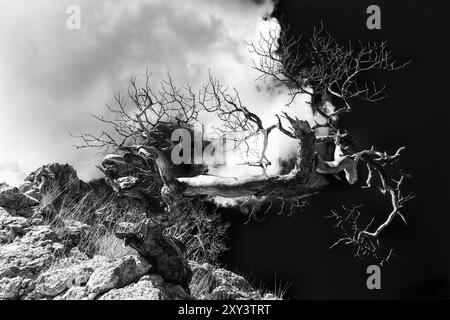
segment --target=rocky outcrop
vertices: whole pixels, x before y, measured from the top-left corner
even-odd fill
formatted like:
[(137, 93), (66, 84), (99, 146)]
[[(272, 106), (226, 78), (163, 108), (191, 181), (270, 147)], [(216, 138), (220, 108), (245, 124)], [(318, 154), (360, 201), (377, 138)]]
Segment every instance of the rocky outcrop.
[(99, 300), (172, 300), (191, 299), (191, 295), (190, 297), (181, 286), (166, 283), (161, 276), (155, 274), (151, 274), (143, 277), (136, 283), (130, 285), (119, 289), (113, 289), (99, 298)]
[(61, 239), (62, 243), (71, 248), (76, 246), (83, 238), (87, 236), (89, 232), (92, 227), (91, 226), (76, 220), (72, 219), (63, 219), (60, 224), (55, 230), (57, 236)]
[(89, 258), (75, 249), (71, 251), (67, 258), (57, 259), (65, 249), (54, 231), (47, 226), (31, 226), (23, 217), (13, 217), (4, 212), (0, 221), (7, 226), (13, 224), (17, 225), (13, 230), (17, 233), (14, 240), (0, 247), (0, 299), (46, 299), (69, 300), (75, 299), (134, 300), (197, 299), (259, 299), (263, 298), (245, 279), (233, 273), (223, 269), (217, 269), (207, 264), (201, 265), (191, 261), (190, 266), (194, 273), (191, 283), (192, 296), (180, 285), (168, 282), (160, 275), (154, 273), (155, 269), (142, 257), (131, 255), (113, 261), (103, 256), (96, 256)]
[(193, 296), (201, 300), (274, 300), (278, 298), (271, 294), (263, 294), (259, 291), (254, 289), (246, 279), (230, 271), (221, 268), (217, 268), (207, 263), (202, 264), (192, 261), (188, 262), (193, 272), (193, 277), (190, 286), (190, 290)]
[(138, 252), (154, 266), (155, 271), (163, 277), (167, 281), (180, 285), (187, 290), (189, 290), (189, 286), (192, 276), (192, 272), (189, 267), (188, 262), (179, 246), (174, 239), (163, 235), (163, 229), (157, 224), (153, 223), (150, 219), (147, 219), (141, 223), (135, 224), (125, 223), (119, 224), (116, 230), (116, 236), (121, 239), (124, 239), (125, 243)]
[(44, 270), (50, 267), (57, 257), (63, 254), (65, 247), (59, 242), (53, 230), (48, 226), (34, 226), (26, 219), (22, 217), (15, 217), (8, 214), (0, 208), (0, 233), (2, 236), (2, 245), (0, 245), (0, 299), (17, 299), (25, 295), (28, 291), (33, 289), (30, 285), (35, 278)]
[(33, 226), (24, 229), (25, 235), (19, 239), (15, 239), (13, 242), (0, 246), (0, 279), (5, 277), (12, 278), (19, 276), (25, 279), (33, 278), (38, 275), (41, 271), (49, 267), (56, 257), (64, 252), (64, 245), (58, 242), (55, 233), (47, 226)]
[(27, 232), (25, 231), (31, 224), (30, 220), (23, 217), (10, 215), (6, 210), (0, 207), (0, 245), (10, 243), (14, 241), (18, 237), (22, 236)]
[(168, 300), (168, 298), (162, 290), (154, 285), (151, 281), (145, 280), (141, 280), (136, 283), (126, 287), (119, 289), (114, 289), (103, 295), (99, 300)]
[[(121, 288), (137, 281), (150, 270), (151, 266), (143, 259), (139, 257), (130, 255), (116, 261), (111, 261), (105, 257), (99, 256), (76, 263), (50, 269), (40, 274), (38, 278), (32, 282), (34, 289), (26, 297), (26, 299), (52, 299), (58, 296), (62, 296), (58, 299), (66, 299), (75, 295), (89, 299), (94, 299), (99, 295), (115, 288)], [(68, 291), (74, 287), (79, 287)]]
[(142, 258), (135, 256), (128, 256), (118, 261), (112, 262), (108, 264), (104, 264), (95, 269), (91, 275), (86, 285), (86, 287), (89, 293), (100, 294), (106, 292), (111, 289), (123, 287), (138, 280), (149, 271), (151, 267), (147, 261)]
[(94, 258), (75, 261), (61, 261), (61, 267), (52, 268), (42, 273), (32, 284), (34, 288), (24, 299), (80, 300), (155, 300), (178, 299), (187, 299), (191, 297), (179, 286), (166, 283), (158, 274), (149, 274), (151, 267), (146, 260), (138, 256), (130, 255), (118, 260), (113, 261), (101, 256), (95, 256)]
[[(69, 196), (71, 201), (77, 205), (77, 198), (89, 189), (85, 183), (78, 179), (76, 172), (71, 166), (54, 163), (40, 168), (27, 177), (25, 184), (17, 188), (4, 184), (0, 184), (0, 300), (35, 299), (52, 300), (155, 300), (180, 299), (266, 299), (243, 278), (224, 269), (215, 268), (208, 264), (199, 264), (186, 259), (183, 246), (177, 239), (165, 235), (161, 226), (145, 215), (136, 219), (137, 223), (121, 222), (117, 226), (112, 222), (117, 237), (136, 250), (133, 254), (123, 253), (110, 258), (89, 252), (89, 257), (77, 248), (84, 238), (93, 235), (98, 228), (76, 220), (77, 216), (61, 216), (60, 211), (50, 208), (55, 204), (50, 201), (46, 207), (42, 205), (45, 192), (55, 190), (62, 191), (66, 200)], [(46, 215), (45, 210), (53, 211), (52, 215)], [(107, 217), (102, 217), (101, 222), (108, 221)], [(93, 213), (100, 216), (101, 211)], [(127, 162), (136, 160), (127, 158)]]
[(69, 245), (64, 243), (61, 237), (66, 238), (68, 233), (77, 233), (85, 227), (72, 221), (66, 222), (67, 230), (59, 234), (48, 225), (33, 225), (31, 220), (23, 217), (13, 216), (0, 207), (0, 234), (2, 242), (0, 246), (0, 299), (56, 299), (60, 300), (79, 299), (118, 299), (122, 300), (133, 299), (185, 299), (190, 298), (189, 294), (179, 285), (167, 282), (159, 275), (154, 273), (154, 267), (143, 257), (136, 255), (130, 255), (114, 260), (101, 256), (88, 257), (75, 248), (68, 253)]
[[(34, 225), (31, 219), (11, 215), (0, 207), (0, 235), (3, 242), (0, 246), (0, 299), (89, 300), (156, 300), (179, 299), (267, 299), (271, 296), (263, 296), (242, 277), (224, 269), (214, 267), (208, 264), (199, 264), (190, 260), (188, 270), (193, 272), (192, 281), (189, 276), (189, 290), (184, 289), (180, 282), (173, 281), (162, 275), (161, 265), (158, 269), (145, 256), (131, 255), (116, 259), (112, 259), (98, 255), (90, 258), (75, 248), (68, 251), (70, 246), (64, 243), (56, 231), (46, 225)], [(72, 226), (69, 230), (84, 228), (75, 224), (66, 223)]]
[(10, 186), (4, 183), (0, 183), (0, 207), (9, 212), (10, 214), (15, 215), (30, 217), (33, 213), (32, 207), (33, 207), (39, 204), (39, 201), (21, 192), (18, 188)]
[(0, 280), (0, 300), (14, 300), (19, 298), (21, 291), (24, 287), (22, 285), (23, 281), (23, 277), (19, 277), (9, 278), (5, 277), (1, 279)]
[(72, 197), (76, 197), (87, 190), (88, 188), (87, 184), (80, 180), (75, 169), (70, 164), (51, 163), (41, 167), (29, 174), (25, 179), (25, 183), (20, 186), (20, 191), (29, 196), (38, 200), (40, 200), (44, 191), (54, 190), (56, 189), (64, 192), (65, 196)]
[(74, 286), (69, 288), (66, 292), (60, 295), (55, 297), (54, 300), (90, 300), (93, 296), (89, 297), (89, 295), (86, 289), (86, 287), (80, 286)]

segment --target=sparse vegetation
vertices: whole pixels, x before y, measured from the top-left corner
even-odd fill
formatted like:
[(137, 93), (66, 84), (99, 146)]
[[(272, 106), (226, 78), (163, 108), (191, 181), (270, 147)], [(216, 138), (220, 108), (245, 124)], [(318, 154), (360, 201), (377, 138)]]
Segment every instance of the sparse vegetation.
[[(135, 250), (125, 246), (123, 240), (118, 239), (114, 234), (115, 229), (118, 224), (124, 222), (137, 223), (145, 218), (145, 213), (138, 203), (134, 203), (118, 197), (108, 189), (109, 187), (95, 181), (91, 184), (93, 188), (88, 192), (77, 199), (71, 198), (66, 192), (67, 186), (60, 187), (55, 180), (42, 194), (38, 211), (43, 217), (43, 222), (49, 225), (58, 232), (67, 229), (67, 224), (72, 223), (87, 226), (79, 236), (76, 245), (79, 250), (88, 256), (101, 255), (114, 259), (130, 254), (136, 254)], [(184, 246), (187, 259), (202, 263), (206, 262), (217, 265), (218, 258), (227, 248), (225, 241), (228, 225), (222, 222), (217, 212), (208, 213), (204, 205), (200, 204), (194, 204), (189, 206), (192, 214), (186, 219), (165, 230), (165, 234), (175, 239)], [(61, 233), (64, 241), (74, 235)]]
[(201, 276), (193, 277), (190, 287), (191, 291), (191, 294), (196, 297), (200, 297), (204, 296), (211, 291), (211, 289), (214, 285), (214, 281), (213, 272), (218, 268), (214, 266), (211, 266), (205, 270), (206, 271), (201, 274)]
[(187, 219), (165, 230), (165, 234), (179, 240), (183, 245), (188, 259), (201, 263), (205, 262), (215, 264), (216, 265), (219, 255), (228, 249), (225, 242), (227, 235), (228, 224), (221, 221), (220, 216), (215, 210), (213, 213), (208, 213), (204, 205), (200, 204), (191, 205), (192, 214), (188, 215)]

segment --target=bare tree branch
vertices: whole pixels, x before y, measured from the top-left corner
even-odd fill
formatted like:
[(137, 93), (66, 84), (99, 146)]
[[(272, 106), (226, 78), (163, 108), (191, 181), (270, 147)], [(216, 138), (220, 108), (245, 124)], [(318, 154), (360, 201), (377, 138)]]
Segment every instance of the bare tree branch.
[[(305, 198), (315, 194), (328, 185), (331, 179), (336, 178), (343, 172), (349, 184), (357, 186), (361, 171), (357, 164), (363, 163), (368, 173), (364, 188), (377, 190), (387, 197), (393, 209), (381, 224), (375, 226), (375, 219), (363, 227), (359, 226), (360, 206), (346, 210), (346, 217), (334, 211), (331, 217), (335, 219), (343, 235), (332, 247), (341, 244), (351, 244), (357, 246), (356, 256), (377, 256), (380, 233), (388, 227), (396, 216), (407, 222), (402, 210), (405, 203), (415, 197), (410, 194), (404, 195), (404, 181), (410, 176), (397, 167), (404, 146), (392, 155), (374, 149), (358, 150), (350, 133), (339, 127), (337, 121), (340, 115), (352, 111), (352, 103), (357, 99), (373, 102), (379, 101), (385, 96), (384, 87), (361, 80), (361, 74), (372, 71), (393, 71), (403, 68), (407, 63), (399, 64), (393, 58), (385, 43), (353, 44), (341, 45), (321, 28), (314, 30), (312, 37), (304, 43), (300, 37), (288, 37), (289, 29), (273, 30), (256, 44), (248, 43), (250, 52), (258, 57), (253, 67), (261, 73), (260, 78), (267, 78), (288, 88), (290, 96), (288, 106), (293, 103), (297, 95), (304, 94), (310, 97), (312, 111), (324, 117), (325, 123), (311, 124), (305, 120), (291, 117), (288, 113), (275, 114), (275, 124), (265, 127), (260, 117), (241, 101), (238, 91), (223, 84), (210, 74), (208, 82), (197, 92), (189, 85), (179, 87), (175, 85), (170, 75), (161, 82), (158, 91), (151, 88), (149, 71), (141, 88), (137, 83), (136, 77), (132, 77), (126, 100), (120, 93), (115, 96), (116, 108), (107, 107), (113, 119), (93, 116), (104, 125), (113, 128), (94, 135), (89, 133), (80, 135), (81, 143), (78, 148), (96, 147), (108, 154), (104, 159), (101, 169), (115, 190), (132, 194), (133, 187), (139, 190), (137, 197), (152, 199), (159, 196), (167, 209), (151, 218), (167, 228), (186, 216), (186, 202), (196, 198), (207, 199), (219, 196), (230, 198), (252, 197), (282, 202), (281, 211), (285, 202), (290, 202), (290, 212), (305, 205)], [(201, 123), (201, 112), (216, 116), (219, 122), (214, 131), (220, 136), (231, 137), (235, 150), (244, 150), (245, 165), (261, 167), (264, 174), (243, 179), (238, 177), (221, 177), (204, 174), (192, 176), (176, 176), (167, 154), (178, 142), (170, 141), (170, 131), (176, 128), (190, 128)], [(266, 154), (269, 147), (268, 137), (275, 129), (298, 142), (295, 164), (290, 173), (271, 176), (267, 176), (266, 169), (271, 163)], [(256, 150), (249, 143), (249, 139), (262, 134), (263, 142), (261, 150)], [(327, 102), (334, 103), (341, 101), (341, 107), (331, 112), (324, 107)], [(326, 155), (322, 150), (323, 144), (328, 144), (332, 152)], [(328, 128), (327, 134), (318, 136), (319, 128)], [(250, 159), (250, 154), (258, 154), (257, 161)], [(252, 210), (249, 219), (256, 218)], [(287, 125), (282, 124), (281, 118), (287, 121)], [(127, 105), (127, 100), (132, 106), (131, 110)]]

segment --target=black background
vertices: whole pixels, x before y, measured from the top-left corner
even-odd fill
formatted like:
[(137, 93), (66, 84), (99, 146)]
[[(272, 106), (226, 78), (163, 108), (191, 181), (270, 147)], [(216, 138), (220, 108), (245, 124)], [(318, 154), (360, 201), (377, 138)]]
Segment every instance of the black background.
[[(329, 251), (328, 247), (338, 238), (331, 222), (323, 218), (334, 208), (338, 208), (341, 203), (349, 205), (363, 203), (362, 213), (382, 219), (389, 211), (387, 201), (377, 194), (348, 187), (342, 184), (333, 186), (311, 199), (309, 207), (293, 216), (270, 214), (263, 223), (242, 224), (247, 218), (232, 210), (223, 210), (223, 217), (231, 222), (230, 249), (223, 257), (224, 265), (251, 278), (257, 287), (262, 282), (269, 291), (276, 286), (292, 283), (284, 298), (291, 299), (312, 299), (449, 298), (449, 225), (448, 208), (449, 190), (446, 184), (448, 174), (447, 149), (450, 145), (447, 133), (449, 31), (449, 17), (441, 1), (349, 1), (286, 0), (280, 1), (274, 14), (290, 26), (295, 34), (303, 34), (306, 38), (321, 21), (329, 32), (339, 41), (374, 41), (387, 40), (398, 61), (413, 60), (406, 69), (394, 73), (374, 74), (375, 78), (387, 85), (388, 98), (377, 105), (358, 103), (353, 114), (342, 119), (340, 123), (359, 139), (359, 145), (394, 152), (400, 146), (408, 147), (402, 159), (402, 166), (414, 176), (407, 187), (418, 195), (403, 211), (410, 225), (406, 226), (397, 218), (392, 227), (382, 235), (384, 246), (393, 248), (397, 257), (382, 268), (382, 289), (370, 291), (366, 287), (366, 269), (370, 262), (354, 260), (352, 247), (342, 247)], [(368, 30), (366, 26), (366, 7), (375, 3), (381, 7), (381, 30)]]

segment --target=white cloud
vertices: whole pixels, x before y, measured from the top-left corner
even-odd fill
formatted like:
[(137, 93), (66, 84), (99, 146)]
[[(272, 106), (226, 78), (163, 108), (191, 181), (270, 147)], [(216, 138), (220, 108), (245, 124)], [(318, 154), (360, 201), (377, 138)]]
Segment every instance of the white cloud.
[[(263, 120), (269, 124), (275, 120), (273, 111), (283, 105), (286, 100), (284, 96), (275, 96), (256, 90), (256, 72), (251, 69), (251, 60), (243, 40), (257, 40), (260, 31), (269, 27), (262, 17), (273, 9), (271, 2), (234, 0), (209, 0), (171, 1), (161, 0), (99, 1), (9, 0), (3, 2), (0, 14), (0, 61), (2, 73), (0, 83), (0, 179), (15, 184), (27, 173), (46, 163), (57, 161), (72, 163), (84, 180), (98, 174), (94, 166), (100, 161), (93, 150), (87, 151), (76, 150), (71, 146), (76, 142), (69, 134), (96, 130), (98, 123), (87, 114), (92, 113), (100, 114), (105, 112), (105, 103), (113, 103), (113, 96), (116, 91), (126, 89), (130, 76), (143, 73), (147, 67), (153, 72), (153, 80), (158, 81), (169, 71), (177, 83), (190, 82), (195, 88), (206, 81), (209, 69), (222, 81), (238, 89), (243, 100), (249, 108), (262, 115)], [(67, 30), (66, 25), (66, 8), (72, 4), (81, 6), (81, 30)], [(273, 134), (271, 139), (285, 139)], [(10, 163), (16, 163), (15, 168), (8, 168)]]

